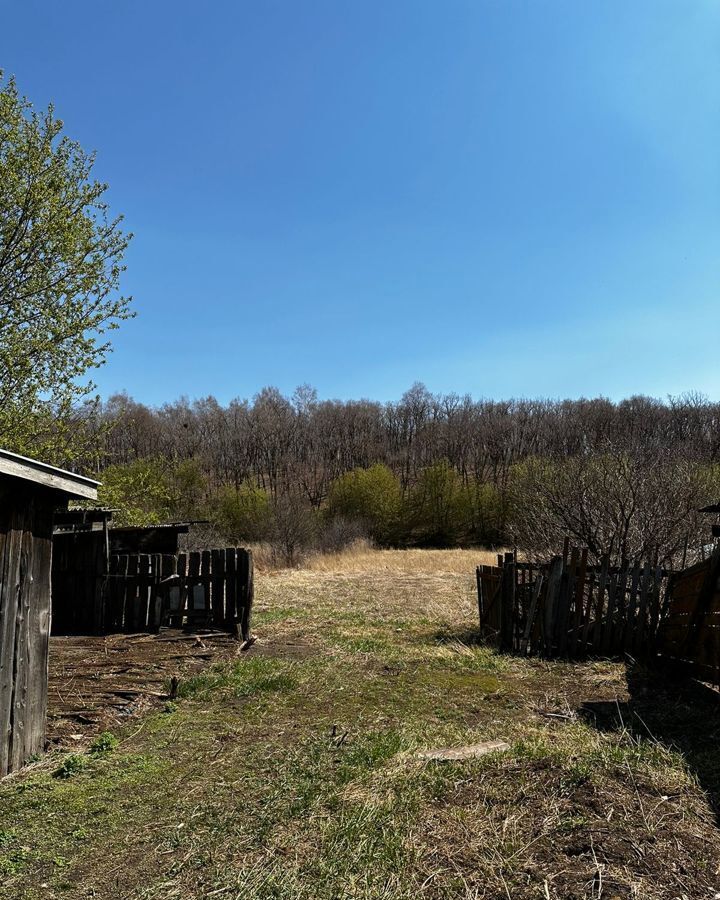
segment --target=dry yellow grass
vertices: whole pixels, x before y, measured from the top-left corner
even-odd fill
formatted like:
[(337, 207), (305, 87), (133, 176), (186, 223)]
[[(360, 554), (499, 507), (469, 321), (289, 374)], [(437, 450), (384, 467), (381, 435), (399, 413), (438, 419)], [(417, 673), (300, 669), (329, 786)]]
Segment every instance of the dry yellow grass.
[(310, 612), (316, 625), (339, 613), (356, 611), (372, 620), (384, 621), (397, 618), (412, 620), (425, 619), (456, 625), (468, 625), (476, 620), (475, 566), (495, 559), (497, 554), (483, 550), (379, 550), (359, 545), (343, 552), (312, 557), (300, 569), (279, 569), (261, 572), (256, 583), (256, 610), (265, 611), (281, 608)]
[[(464, 549), (377, 549), (365, 540), (359, 540), (340, 552), (310, 554), (297, 569), (332, 574), (365, 574), (378, 571), (400, 575), (422, 573), (437, 575), (444, 574), (452, 575), (474, 573), (475, 567), (482, 564), (496, 564), (498, 552), (504, 552), (503, 548), (491, 549), (478, 548)], [(287, 567), (279, 564), (271, 546), (267, 544), (259, 543), (248, 545), (252, 551), (256, 570), (261, 573), (285, 571)]]
[(382, 573), (397, 575), (416, 575), (420, 574), (439, 575), (473, 575), (476, 565), (496, 563), (498, 551), (481, 549), (456, 549), (438, 550), (416, 549), (397, 549), (377, 550), (361, 542), (347, 549), (337, 553), (317, 555), (310, 558), (303, 567), (309, 571), (343, 575)]

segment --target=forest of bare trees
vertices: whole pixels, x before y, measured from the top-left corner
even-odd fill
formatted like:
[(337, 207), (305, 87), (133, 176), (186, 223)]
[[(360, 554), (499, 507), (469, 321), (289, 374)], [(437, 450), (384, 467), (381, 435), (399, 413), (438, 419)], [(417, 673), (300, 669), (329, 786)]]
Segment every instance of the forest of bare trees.
[(669, 565), (700, 552), (709, 535), (709, 524), (696, 509), (720, 496), (720, 405), (693, 394), (661, 401), (641, 396), (614, 403), (608, 400), (474, 400), (466, 395), (434, 395), (417, 383), (396, 402), (319, 400), (315, 391), (304, 385), (288, 398), (274, 388), (265, 388), (252, 400), (234, 400), (224, 406), (211, 397), (191, 402), (183, 399), (153, 409), (120, 394), (111, 398), (85, 424), (92, 432), (94, 451), (84, 462), (84, 469), (103, 473), (106, 500), (119, 505), (135, 521), (181, 516), (210, 518), (229, 537), (243, 541), (291, 530), (299, 547), (316, 539), (319, 527), (338, 537), (364, 532), (384, 544), (514, 544), (526, 552), (545, 555), (555, 550), (567, 533), (597, 556), (653, 556)]

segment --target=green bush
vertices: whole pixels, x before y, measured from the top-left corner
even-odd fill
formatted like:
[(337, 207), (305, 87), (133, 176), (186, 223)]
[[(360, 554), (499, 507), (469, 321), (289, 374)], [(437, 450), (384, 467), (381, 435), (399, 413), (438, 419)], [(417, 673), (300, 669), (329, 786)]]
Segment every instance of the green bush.
[(399, 481), (386, 465), (376, 464), (367, 469), (356, 468), (338, 478), (332, 485), (328, 497), (327, 512), (330, 517), (343, 517), (350, 520), (358, 520), (364, 523), (371, 537), (382, 544), (390, 543), (397, 539), (402, 505), (402, 493)]
[(218, 530), (229, 540), (236, 543), (244, 541), (256, 541), (266, 539), (270, 530), (272, 519), (272, 510), (270, 497), (266, 491), (247, 481), (238, 488), (227, 486), (220, 489), (214, 501), (211, 517)]
[(449, 546), (457, 543), (467, 531), (471, 516), (471, 497), (457, 471), (445, 460), (424, 469), (408, 497), (406, 507), (406, 520), (412, 530), (415, 540), (424, 545), (439, 546)]

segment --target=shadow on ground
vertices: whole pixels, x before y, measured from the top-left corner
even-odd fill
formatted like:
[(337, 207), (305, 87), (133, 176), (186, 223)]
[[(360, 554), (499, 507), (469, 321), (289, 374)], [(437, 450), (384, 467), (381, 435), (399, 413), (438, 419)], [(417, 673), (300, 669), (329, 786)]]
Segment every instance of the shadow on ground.
[(671, 750), (681, 753), (707, 796), (717, 823), (720, 828), (720, 765), (718, 761), (718, 747), (720, 740), (720, 693), (701, 683), (688, 678), (675, 677), (633, 662), (628, 664), (627, 677), (629, 699), (625, 702), (587, 702), (582, 704), (578, 712), (585, 721), (603, 731), (625, 730), (635, 737), (654, 740)]

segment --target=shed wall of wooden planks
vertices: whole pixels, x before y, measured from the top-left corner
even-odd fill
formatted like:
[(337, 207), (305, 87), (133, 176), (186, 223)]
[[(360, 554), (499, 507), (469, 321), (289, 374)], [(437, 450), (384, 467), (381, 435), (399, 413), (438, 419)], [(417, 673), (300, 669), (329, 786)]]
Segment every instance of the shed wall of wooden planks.
[(660, 659), (702, 680), (720, 684), (720, 546), (709, 558), (672, 576), (666, 613), (659, 629), (657, 650)]
[(51, 612), (50, 580), (52, 545), (52, 511), (64, 499), (56, 490), (2, 478), (0, 482), (0, 776), (23, 765), (29, 758), (43, 750), (47, 701), (48, 650)]

